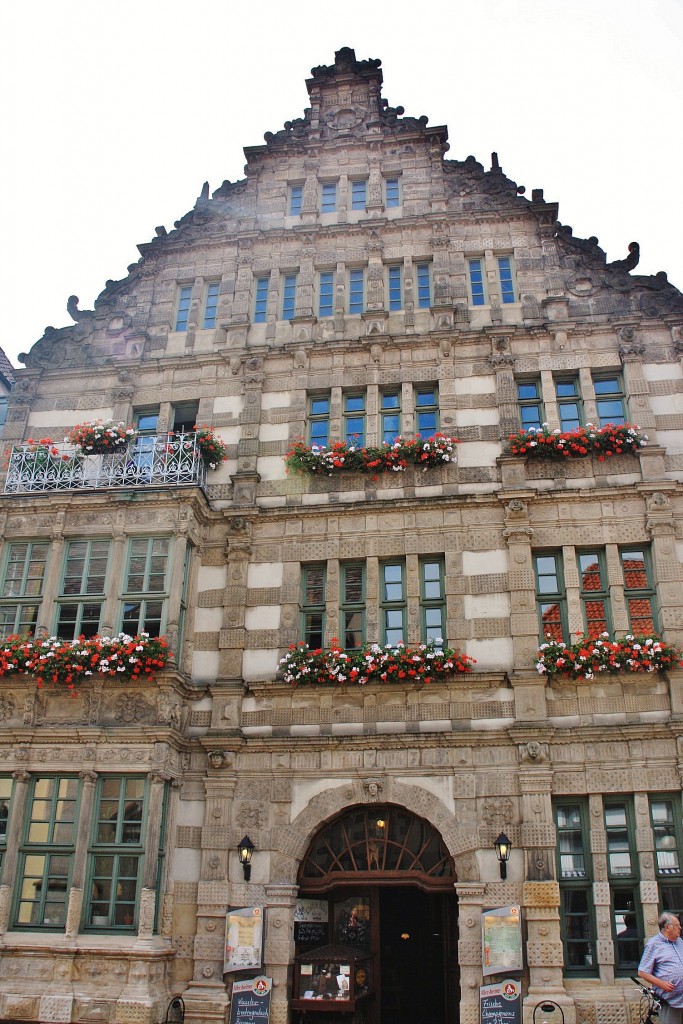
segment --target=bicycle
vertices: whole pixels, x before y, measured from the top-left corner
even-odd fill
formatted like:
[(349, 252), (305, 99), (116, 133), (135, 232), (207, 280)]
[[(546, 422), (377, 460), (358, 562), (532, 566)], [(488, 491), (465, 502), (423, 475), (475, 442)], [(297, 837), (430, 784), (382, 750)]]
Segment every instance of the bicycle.
[(631, 975), (631, 980), (638, 986), (642, 993), (639, 1006), (639, 1018), (640, 1024), (655, 1024), (658, 1020), (658, 1015), (661, 1003), (653, 988), (649, 987), (640, 979)]

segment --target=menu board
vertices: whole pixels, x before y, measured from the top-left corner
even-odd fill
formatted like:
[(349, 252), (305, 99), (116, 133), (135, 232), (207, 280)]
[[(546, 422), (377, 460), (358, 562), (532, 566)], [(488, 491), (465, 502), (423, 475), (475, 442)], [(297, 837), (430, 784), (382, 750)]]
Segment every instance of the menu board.
[(481, 1024), (521, 1024), (521, 983), (517, 980), (507, 979), (501, 982), (480, 987), (480, 1018)]
[(263, 931), (263, 907), (249, 907), (229, 911), (227, 916), (224, 967), (224, 972), (255, 969), (261, 967), (262, 955)]
[(520, 905), (513, 905), (489, 910), (482, 912), (482, 960), (484, 977), (523, 969)]
[(267, 1024), (269, 1016), (270, 1002), (272, 986), (272, 979), (262, 976), (244, 981), (235, 981), (233, 985), (230, 1015), (230, 1024)]
[(296, 901), (294, 913), (294, 938), (297, 943), (312, 943), (320, 945), (326, 943), (329, 937), (328, 926), (328, 900), (300, 898)]

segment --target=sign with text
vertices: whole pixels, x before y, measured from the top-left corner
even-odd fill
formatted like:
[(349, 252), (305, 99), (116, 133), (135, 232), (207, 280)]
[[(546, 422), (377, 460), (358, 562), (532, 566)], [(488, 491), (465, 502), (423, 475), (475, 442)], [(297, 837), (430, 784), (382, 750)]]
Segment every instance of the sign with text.
[(300, 898), (296, 901), (294, 913), (294, 938), (297, 943), (312, 943), (323, 944), (327, 942), (329, 937), (328, 926), (328, 900)]
[(224, 967), (224, 972), (257, 969), (261, 967), (262, 959), (263, 927), (263, 907), (249, 907), (229, 911), (227, 916)]
[(233, 984), (230, 1014), (230, 1024), (267, 1024), (269, 1016), (270, 1002), (272, 986), (272, 979), (262, 976), (244, 981), (235, 981)]
[(484, 976), (506, 973), (523, 969), (523, 958), (520, 905), (507, 906), (482, 912), (482, 960)]
[(498, 983), (480, 987), (480, 1018), (481, 1024), (521, 1024), (521, 985), (518, 980), (507, 979)]

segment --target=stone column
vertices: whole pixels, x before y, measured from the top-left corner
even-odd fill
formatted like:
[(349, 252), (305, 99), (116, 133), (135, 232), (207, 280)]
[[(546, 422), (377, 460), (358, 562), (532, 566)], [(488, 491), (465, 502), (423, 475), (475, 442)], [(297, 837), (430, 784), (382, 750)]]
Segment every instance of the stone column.
[(30, 773), (23, 770), (13, 772), (14, 783), (7, 832), (7, 846), (3, 861), (0, 889), (0, 942), (8, 927), (11, 899), (16, 877), (19, 844), (25, 815), (26, 804), (28, 793), (28, 784), (31, 777)]
[(294, 910), (299, 886), (284, 884), (265, 884), (266, 899), (267, 933), (264, 956), (264, 973), (273, 978), (273, 989), (270, 1013), (270, 1024), (287, 1024), (288, 1014), (287, 984), (289, 967), (294, 957)]
[(481, 915), (485, 900), (484, 894), (486, 887), (485, 883), (463, 882), (455, 884), (458, 901), (458, 922), (459, 926), (458, 961), (461, 970), (460, 979), (461, 998), (459, 1024), (479, 1024), (479, 986), (483, 984), (482, 963)]
[(595, 909), (597, 940), (597, 956), (600, 980), (603, 985), (613, 985), (615, 976), (614, 968), (615, 955), (611, 923), (611, 902), (607, 868), (607, 843), (604, 822), (602, 796), (593, 794), (589, 799), (589, 823), (590, 849), (593, 865), (593, 901)]
[(112, 533), (112, 548), (110, 561), (113, 578), (109, 580), (102, 612), (102, 634), (111, 636), (115, 634), (116, 630), (115, 624), (118, 620), (118, 613), (120, 600), (119, 595), (124, 592), (124, 586), (122, 578), (126, 565), (126, 557), (125, 546), (126, 542), (125, 523), (126, 513), (123, 509), (116, 511), (116, 518)]
[(679, 646), (683, 644), (683, 569), (676, 554), (674, 512), (669, 495), (664, 491), (657, 491), (648, 496), (647, 501), (646, 531), (651, 538), (652, 546), (653, 575), (657, 582), (656, 609), (659, 626), (666, 640)]
[(647, 792), (635, 792), (634, 799), (636, 834), (635, 834), (640, 876), (639, 893), (643, 916), (644, 934), (647, 939), (658, 931), (659, 903), (659, 895), (655, 867), (654, 837), (650, 822), (650, 814), (649, 797)]
[(98, 776), (96, 772), (87, 770), (79, 773), (82, 782), (81, 786), (80, 805), (74, 854), (71, 884), (69, 895), (65, 932), (68, 939), (75, 939), (80, 929), (83, 908), (84, 886), (86, 871), (89, 840), (91, 834), (95, 787)]
[(574, 1024), (575, 1019), (573, 999), (566, 992), (563, 983), (563, 949), (560, 937), (559, 904), (560, 896), (558, 883), (554, 881), (526, 881), (523, 886), (523, 911), (527, 927), (527, 966), (529, 977), (528, 993), (524, 1000), (524, 1024), (531, 1024), (535, 1007), (545, 998), (552, 999), (563, 1009), (565, 1024)]
[(513, 638), (514, 671), (530, 672), (533, 668), (538, 648), (538, 622), (535, 595), (535, 582), (531, 554), (533, 530), (530, 526), (527, 504), (520, 498), (512, 498), (505, 508), (505, 526), (503, 534), (508, 546), (510, 598), (511, 604), (511, 634)]
[(137, 948), (154, 946), (154, 924), (156, 913), (159, 866), (159, 855), (165, 791), (169, 777), (163, 773), (153, 771), (148, 774), (150, 789), (146, 823), (145, 852), (143, 861), (142, 884), (139, 908)]
[(251, 355), (245, 361), (243, 371), (244, 403), (240, 419), (241, 435), (237, 448), (237, 472), (230, 477), (233, 483), (233, 500), (235, 505), (252, 505), (255, 501), (257, 485), (260, 479), (257, 469), (257, 463), (259, 440), (259, 428), (261, 416), (261, 395), (264, 376), (263, 367), (263, 357)]
[[(219, 634), (220, 666), (216, 686), (229, 686), (232, 695), (230, 699), (235, 700), (235, 687), (242, 686), (242, 660), (245, 643), (245, 609), (247, 593), (247, 574), (251, 551), (251, 522), (240, 516), (234, 516), (228, 522), (227, 548), (225, 553), (227, 565), (227, 585), (224, 598), (222, 627)], [(223, 707), (222, 702), (214, 697), (212, 727), (225, 727), (219, 716)], [(236, 704), (233, 715), (237, 715)], [(233, 722), (237, 726), (237, 717)]]
[(65, 512), (58, 512), (51, 533), (51, 550), (43, 586), (43, 599), (36, 628), (36, 637), (49, 635), (51, 626), (55, 619), (56, 598), (58, 593), (63, 564), (64, 537), (63, 533), (65, 517)]
[(179, 512), (178, 520), (175, 525), (175, 533), (173, 541), (172, 572), (169, 589), (168, 610), (166, 633), (172, 655), (172, 663), (177, 663), (177, 652), (182, 639), (179, 635), (179, 628), (181, 617), (181, 603), (183, 595), (185, 581), (186, 557), (190, 514), (188, 508), (182, 508)]
[(656, 418), (649, 402), (649, 385), (643, 373), (643, 359), (645, 352), (645, 347), (635, 327), (626, 325), (618, 332), (619, 350), (623, 365), (624, 391), (628, 398), (629, 408), (627, 418), (631, 423), (635, 423), (648, 432), (653, 443), (657, 440), (653, 435), (656, 425)]

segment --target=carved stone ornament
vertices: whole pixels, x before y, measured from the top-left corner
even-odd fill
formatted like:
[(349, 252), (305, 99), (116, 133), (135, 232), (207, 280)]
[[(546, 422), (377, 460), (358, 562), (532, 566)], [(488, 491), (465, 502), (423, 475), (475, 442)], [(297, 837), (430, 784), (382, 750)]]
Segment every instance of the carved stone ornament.
[(217, 750), (212, 750), (207, 754), (210, 765), (215, 769), (219, 769), (223, 767), (225, 763), (225, 755), (223, 751)]
[(532, 740), (519, 747), (520, 759), (523, 762), (539, 763), (547, 760), (548, 756), (549, 748), (547, 743), (542, 743)]
[(363, 781), (363, 788), (371, 801), (375, 801), (380, 799), (384, 785), (383, 781), (381, 779), (371, 778)]
[(355, 105), (328, 108), (325, 112), (323, 119), (325, 124), (330, 128), (336, 131), (347, 131), (357, 126), (363, 122), (367, 115), (367, 111), (362, 107)]

